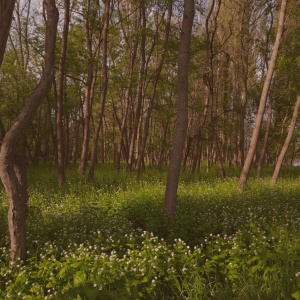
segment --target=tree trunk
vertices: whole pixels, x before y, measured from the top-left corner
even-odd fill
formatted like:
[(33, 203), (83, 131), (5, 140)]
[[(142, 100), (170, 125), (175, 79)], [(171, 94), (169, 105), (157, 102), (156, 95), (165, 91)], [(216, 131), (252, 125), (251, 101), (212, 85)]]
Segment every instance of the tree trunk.
[(209, 102), (208, 89), (207, 85), (205, 85), (206, 93), (205, 107), (203, 112), (200, 124), (198, 129), (197, 130), (197, 135), (195, 143), (195, 148), (193, 152), (192, 163), (191, 170), (191, 174), (194, 174), (196, 169), (197, 163), (200, 157), (199, 154), (199, 149), (201, 141), (201, 134), (202, 130), (207, 118), (209, 106)]
[(15, 0), (0, 0), (0, 66), (1, 66), (3, 59), (5, 51), (7, 41), (10, 29), (12, 19), (13, 15), (13, 11), (15, 6)]
[(144, 134), (142, 142), (140, 151), (138, 157), (135, 169), (136, 178), (139, 178), (138, 177), (140, 173), (142, 161), (143, 161), (148, 137), (149, 133), (149, 127), (152, 110), (154, 104), (156, 93), (157, 86), (160, 78), (160, 76), (164, 61), (168, 46), (171, 19), (172, 15), (172, 1), (170, 1), (168, 9), (168, 17), (166, 26), (164, 43), (162, 55), (157, 70), (156, 68), (155, 76), (150, 99), (150, 103), (147, 112), (144, 128)]
[(36, 111), (51, 88), (54, 76), (56, 36), (58, 17), (58, 11), (55, 5), (55, 0), (44, 0), (44, 5), (47, 13), (45, 47), (45, 65), (43, 74), (39, 83), (35, 90), (32, 92), (23, 108), (9, 131), (5, 134), (1, 148), (0, 157), (0, 176), (6, 192), (8, 196), (10, 205), (8, 216), (9, 231), (10, 237), (10, 254), (12, 262), (20, 259), (24, 261), (26, 256), (25, 246), (26, 236), (26, 217), (28, 196), (27, 189), (26, 168), (24, 164), (24, 157), (20, 157), (17, 152), (18, 146)]
[(102, 78), (103, 82), (100, 103), (100, 107), (98, 115), (98, 118), (93, 138), (93, 144), (92, 148), (90, 168), (89, 170), (88, 181), (91, 182), (94, 180), (94, 172), (96, 163), (97, 155), (97, 149), (100, 131), (103, 123), (103, 119), (105, 104), (106, 97), (108, 85), (108, 79), (107, 56), (107, 48), (108, 40), (107, 42), (108, 32), (109, 20), (110, 0), (106, 0), (105, 5), (104, 23), (103, 27), (102, 36), (103, 42), (102, 47), (103, 45), (102, 52)]
[(145, 84), (144, 79), (145, 75), (146, 55), (146, 25), (147, 27), (146, 20), (146, 10), (145, 3), (146, 2), (142, 1), (141, 6), (142, 25), (141, 48), (141, 65), (139, 81), (138, 92), (137, 107), (136, 105), (135, 117), (132, 136), (131, 137), (128, 158), (127, 166), (127, 170), (131, 171), (133, 164), (135, 160), (135, 145), (138, 133), (139, 126), (142, 107), (142, 102), (144, 98), (145, 88)]
[(130, 95), (132, 88), (133, 79), (134, 67), (136, 59), (138, 44), (136, 41), (132, 50), (132, 56), (130, 61), (128, 79), (128, 84), (125, 93), (125, 98), (124, 96), (125, 101), (125, 105), (123, 117), (122, 122), (120, 128), (120, 137), (117, 149), (117, 153), (114, 166), (115, 166), (115, 168), (119, 173), (120, 169), (120, 163), (121, 159), (122, 149), (126, 127), (127, 118), (130, 104)]
[(69, 27), (70, 15), (70, 0), (64, 0), (64, 23), (61, 50), (59, 66), (58, 83), (56, 105), (56, 126), (57, 148), (57, 163), (59, 182), (59, 186), (61, 189), (65, 181), (65, 154), (63, 130), (63, 106), (64, 84), (64, 78), (66, 58), (67, 43)]
[[(266, 125), (266, 129), (263, 142), (261, 149), (260, 157), (258, 162), (257, 171), (257, 177), (259, 180), (262, 176), (262, 169), (265, 158), (265, 156), (267, 145), (272, 118), (272, 94), (269, 95), (268, 115)], [(266, 35), (265, 51), (264, 56), (264, 63), (266, 67), (267, 70), (269, 65), (268, 58), (268, 52), (270, 36), (273, 26), (273, 12), (271, 15), (271, 20), (269, 29)]]
[(91, 112), (92, 100), (94, 95), (94, 89), (96, 81), (96, 76), (94, 76), (94, 60), (95, 56), (93, 53), (93, 49), (92, 45), (93, 45), (92, 37), (93, 37), (91, 25), (91, 21), (89, 18), (91, 11), (91, 0), (88, 0), (87, 6), (86, 33), (86, 43), (88, 59), (87, 72), (87, 80), (85, 89), (84, 108), (83, 106), (84, 112), (84, 119), (83, 138), (82, 149), (80, 158), (79, 171), (80, 175), (84, 175), (86, 171), (88, 162), (88, 155), (90, 138), (90, 134)]
[(274, 185), (276, 184), (278, 179), (282, 164), (283, 161), (286, 153), (287, 151), (293, 135), (296, 124), (296, 122), (298, 115), (300, 104), (300, 96), (298, 96), (295, 106), (292, 118), (287, 137), (281, 151), (276, 163), (276, 164), (271, 180), (271, 184)]
[(259, 180), (262, 176), (262, 168), (265, 158), (265, 156), (267, 145), (272, 118), (272, 96), (270, 96), (269, 101), (268, 112), (268, 116), (267, 120), (266, 129), (263, 142), (261, 149), (260, 157), (258, 162), (257, 171), (257, 177)]
[(257, 115), (256, 120), (251, 139), (249, 148), (243, 168), (240, 177), (238, 184), (238, 189), (242, 191), (248, 181), (248, 176), (255, 153), (262, 121), (265, 109), (268, 94), (272, 79), (275, 66), (277, 59), (280, 43), (283, 34), (285, 17), (286, 8), (287, 0), (282, 0), (281, 7), (279, 15), (279, 19), (277, 33), (275, 42), (271, 58), (266, 76), (264, 83)]
[(165, 200), (164, 211), (166, 216), (170, 218), (175, 217), (176, 212), (177, 192), (184, 146), (185, 142), (188, 123), (188, 73), (190, 48), (192, 31), (193, 22), (195, 11), (195, 5), (194, 0), (184, 0), (184, 9), (180, 40), (178, 58), (178, 95), (177, 118), (175, 133), (173, 138), (172, 151), (167, 177)]
[(162, 137), (161, 140), (160, 151), (158, 159), (157, 168), (159, 171), (160, 169), (161, 171), (165, 156), (165, 154), (166, 142), (168, 130), (169, 125), (169, 121), (167, 121), (164, 125), (164, 121), (162, 124), (162, 126), (161, 130), (163, 130), (161, 136)]

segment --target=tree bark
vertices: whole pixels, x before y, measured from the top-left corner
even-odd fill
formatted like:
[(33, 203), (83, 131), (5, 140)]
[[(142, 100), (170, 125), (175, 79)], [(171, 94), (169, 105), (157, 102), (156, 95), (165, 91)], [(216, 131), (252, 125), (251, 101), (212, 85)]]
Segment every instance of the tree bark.
[(6, 192), (8, 196), (10, 205), (8, 216), (8, 223), (10, 238), (10, 256), (12, 261), (19, 259), (24, 261), (26, 256), (25, 246), (26, 236), (26, 221), (27, 203), (28, 199), (27, 190), (26, 167), (24, 161), (24, 157), (20, 157), (17, 152), (18, 145), (41, 103), (51, 88), (54, 76), (55, 52), (56, 37), (58, 17), (58, 11), (55, 4), (55, 0), (44, 0), (44, 5), (47, 13), (45, 47), (45, 65), (43, 74), (39, 83), (36, 88), (31, 94), (9, 131), (5, 134), (1, 148), (0, 157), (0, 176)]
[(0, 66), (1, 66), (3, 59), (5, 51), (7, 41), (10, 29), (12, 19), (13, 15), (13, 12), (15, 5), (16, 0), (0, 0)]
[(100, 103), (100, 107), (98, 115), (96, 127), (94, 132), (90, 166), (88, 178), (88, 182), (92, 182), (94, 179), (94, 172), (96, 163), (97, 155), (98, 142), (101, 126), (102, 128), (106, 96), (107, 95), (108, 81), (107, 55), (107, 48), (108, 40), (107, 42), (108, 32), (109, 20), (110, 0), (106, 0), (105, 4), (104, 23), (102, 33), (103, 44), (102, 45), (102, 78), (103, 82)]
[(283, 34), (285, 17), (286, 8), (287, 0), (282, 0), (279, 16), (278, 28), (275, 42), (271, 58), (266, 76), (264, 83), (257, 115), (256, 120), (251, 139), (249, 148), (242, 171), (240, 177), (238, 184), (238, 188), (241, 192), (245, 186), (247, 182), (249, 173), (256, 149), (260, 130), (262, 122), (266, 104), (268, 94), (272, 79), (275, 66), (277, 59), (280, 43)]
[(287, 151), (293, 135), (296, 124), (296, 122), (298, 115), (300, 104), (300, 96), (298, 96), (295, 106), (292, 118), (287, 137), (281, 151), (276, 163), (276, 164), (271, 180), (271, 184), (274, 185), (276, 184), (278, 179), (282, 164), (283, 161), (286, 153)]
[(194, 0), (184, 0), (184, 9), (180, 40), (178, 58), (178, 94), (177, 117), (176, 127), (172, 145), (172, 153), (168, 170), (166, 187), (164, 211), (165, 215), (169, 218), (175, 217), (176, 213), (177, 192), (184, 146), (185, 142), (188, 123), (188, 73), (190, 48), (192, 31), (193, 22), (195, 11), (195, 5)]

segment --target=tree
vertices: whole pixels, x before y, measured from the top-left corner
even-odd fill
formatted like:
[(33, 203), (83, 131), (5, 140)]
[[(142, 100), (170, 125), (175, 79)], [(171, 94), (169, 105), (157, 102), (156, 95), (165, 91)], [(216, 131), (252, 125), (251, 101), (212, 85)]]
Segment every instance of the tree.
[(63, 124), (63, 102), (64, 88), (65, 70), (66, 60), (67, 44), (69, 28), (70, 16), (70, 0), (64, 0), (64, 16), (63, 35), (62, 39), (60, 59), (59, 64), (58, 85), (57, 89), (56, 110), (56, 125), (57, 147), (57, 163), (59, 179), (59, 185), (61, 189), (65, 181), (65, 151), (64, 147)]
[(141, 55), (140, 76), (138, 90), (137, 102), (135, 112), (134, 119), (133, 132), (131, 138), (128, 157), (127, 168), (129, 170), (131, 170), (135, 160), (134, 154), (135, 145), (138, 133), (138, 132), (142, 110), (142, 104), (145, 94), (145, 81), (144, 83), (146, 68), (146, 20), (147, 22), (146, 15), (146, 5), (145, 1), (141, 1), (141, 8), (140, 6), (141, 14), (141, 31), (142, 29), (141, 38)]
[(33, 118), (36, 111), (51, 88), (54, 76), (55, 54), (55, 48), (58, 17), (58, 11), (55, 4), (55, 0), (44, 0), (43, 3), (47, 14), (46, 25), (45, 50), (44, 58), (45, 64), (43, 73), (39, 83), (35, 89), (30, 95), (26, 103), (20, 112), (17, 118), (5, 135), (2, 144), (0, 154), (0, 176), (9, 200), (8, 223), (10, 239), (10, 254), (12, 262), (20, 259), (24, 261), (26, 257), (26, 220), (28, 196), (27, 191), (27, 187), (26, 166), (24, 157), (18, 153), (18, 148), (25, 131), (29, 126)]
[(160, 77), (163, 65), (167, 50), (169, 38), (170, 31), (170, 27), (171, 19), (172, 15), (173, 1), (169, 1), (168, 10), (168, 14), (167, 21), (165, 29), (165, 36), (161, 58), (159, 61), (158, 66), (155, 71), (153, 80), (152, 93), (151, 91), (150, 101), (145, 120), (143, 139), (142, 142), (140, 152), (139, 152), (135, 168), (136, 177), (139, 178), (138, 177), (140, 173), (142, 161), (144, 158), (144, 154), (149, 133), (149, 125), (152, 111), (156, 94), (157, 87)]
[(177, 192), (184, 146), (185, 142), (188, 123), (188, 85), (189, 63), (189, 59), (191, 39), (194, 15), (195, 13), (195, 5), (194, 0), (184, 0), (184, 8), (178, 55), (178, 94), (177, 115), (177, 119), (175, 133), (173, 138), (172, 151), (167, 177), (164, 212), (167, 217), (171, 218), (175, 216), (176, 212), (176, 208)]
[(106, 96), (108, 85), (108, 78), (107, 55), (108, 33), (109, 22), (110, 0), (106, 0), (105, 5), (104, 19), (104, 23), (102, 33), (102, 40), (103, 38), (102, 47), (102, 82), (103, 80), (102, 89), (100, 103), (100, 107), (99, 109), (96, 127), (94, 133), (92, 150), (91, 157), (91, 161), (88, 178), (88, 181), (91, 182), (94, 180), (94, 173), (97, 156), (98, 141), (101, 127), (102, 128)]
[(287, 0), (282, 0), (279, 16), (279, 20), (278, 25), (276, 38), (274, 46), (268, 69), (264, 83), (259, 106), (256, 118), (256, 120), (251, 139), (250, 145), (243, 168), (240, 177), (238, 184), (238, 189), (242, 190), (246, 184), (248, 179), (248, 176), (255, 153), (261, 126), (265, 109), (268, 94), (272, 79), (275, 66), (277, 59), (280, 43), (283, 33)]
[[(257, 178), (261, 178), (262, 174), (262, 167), (264, 162), (268, 139), (271, 125), (272, 117), (272, 96), (270, 93), (269, 98), (268, 109), (267, 111), (268, 115), (266, 125), (265, 133), (262, 145), (261, 147), (261, 151), (257, 167)], [(270, 36), (273, 24), (273, 14), (271, 10), (271, 16), (270, 25), (269, 29), (266, 34), (266, 39), (264, 53), (264, 64), (267, 69), (268, 69), (268, 51)]]
[(289, 130), (285, 141), (279, 156), (277, 160), (276, 164), (271, 180), (271, 184), (274, 185), (276, 184), (278, 179), (282, 164), (283, 161), (286, 153), (287, 151), (293, 135), (296, 124), (297, 119), (300, 106), (300, 96), (298, 96), (297, 99), (294, 109), (294, 110), (290, 126), (289, 125)]
[(95, 51), (93, 51), (94, 26), (94, 23), (96, 23), (97, 17), (96, 19), (97, 6), (96, 2), (91, 0), (87, 0), (87, 3), (85, 19), (86, 46), (87, 50), (87, 77), (85, 87), (84, 110), (84, 127), (82, 148), (80, 160), (79, 171), (80, 175), (84, 175), (86, 171), (88, 162), (88, 156), (90, 137), (90, 129), (92, 104), (92, 100), (93, 100), (96, 81), (96, 76), (95, 72), (96, 66), (96, 59), (98, 56), (100, 40), (99, 40)]

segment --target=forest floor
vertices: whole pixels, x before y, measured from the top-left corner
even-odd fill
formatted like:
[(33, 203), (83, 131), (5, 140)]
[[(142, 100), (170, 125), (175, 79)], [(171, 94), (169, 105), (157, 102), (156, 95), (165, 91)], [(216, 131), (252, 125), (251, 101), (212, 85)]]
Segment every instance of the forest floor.
[(218, 170), (212, 170), (210, 174), (191, 175), (183, 173), (178, 192), (178, 207), (176, 220), (168, 221), (163, 214), (163, 207), (166, 173), (147, 169), (138, 182), (133, 175), (122, 171), (119, 175), (109, 166), (99, 166), (96, 173), (96, 180), (92, 186), (78, 176), (76, 170), (68, 170), (67, 182), (63, 190), (59, 191), (57, 185), (57, 175), (54, 167), (43, 165), (29, 168), (29, 208), (27, 232), (28, 258), (26, 264), (8, 264), (7, 214), (8, 204), (4, 192), (0, 190), (0, 299), (86, 299), (90, 300), (103, 299), (221, 299), (228, 300), (233, 299), (250, 300), (300, 299), (300, 169), (285, 167), (276, 187), (271, 188), (268, 169), (263, 180), (251, 178), (246, 189), (241, 193), (237, 190), (238, 170), (227, 168), (228, 178), (224, 180), (218, 179)]

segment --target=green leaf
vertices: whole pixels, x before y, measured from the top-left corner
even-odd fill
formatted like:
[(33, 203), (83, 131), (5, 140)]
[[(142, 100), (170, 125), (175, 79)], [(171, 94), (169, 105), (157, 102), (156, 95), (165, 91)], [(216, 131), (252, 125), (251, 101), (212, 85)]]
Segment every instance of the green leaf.
[(86, 273), (85, 275), (84, 271), (78, 271), (74, 274), (73, 279), (74, 277), (74, 286), (78, 287), (79, 286), (85, 283), (86, 281)]
[(88, 300), (96, 300), (99, 293), (98, 290), (90, 287), (87, 287), (84, 289), (85, 295), (86, 296)]
[(58, 276), (60, 277), (64, 277), (66, 272), (66, 267), (64, 267), (59, 271)]
[(300, 291), (298, 291), (294, 293), (293, 292), (292, 297), (296, 299), (300, 299)]
[(300, 261), (300, 256), (295, 254), (290, 254), (289, 257), (290, 260), (293, 261)]
[(76, 262), (71, 265), (71, 266), (76, 269), (77, 268), (79, 267), (79, 263), (77, 262)]

